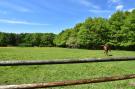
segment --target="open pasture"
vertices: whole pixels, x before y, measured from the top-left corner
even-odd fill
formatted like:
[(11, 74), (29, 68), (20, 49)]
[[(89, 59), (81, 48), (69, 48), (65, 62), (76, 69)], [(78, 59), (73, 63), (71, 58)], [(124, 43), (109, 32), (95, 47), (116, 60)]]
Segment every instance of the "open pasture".
[[(0, 85), (9, 84), (13, 84), (32, 83), (49, 82), (53, 81), (72, 80), (99, 77), (116, 75), (129, 74), (135, 73), (135, 63), (134, 61), (130, 61), (128, 62), (118, 62), (94, 63), (76, 64), (56, 65), (44, 65), (24, 66), (8, 66), (4, 67), (0, 66)], [(47, 47), (26, 47), (22, 48), (18, 47), (2, 47), (4, 48), (0, 48), (0, 60), (46, 60), (61, 59), (59, 60), (66, 59), (74, 59), (93, 58), (97, 58), (108, 57), (106, 56), (104, 55), (103, 50), (95, 50), (75, 49), (61, 48), (57, 48), (51, 47), (53, 48)], [(62, 87), (52, 88), (55, 89), (134, 89), (135, 87), (132, 87), (128, 85), (131, 82), (135, 82), (134, 78), (129, 80), (120, 81), (104, 83), (93, 84), (89, 84), (73, 86)], [(109, 56), (109, 57), (124, 56), (135, 56), (135, 52), (133, 51), (126, 51), (112, 50), (111, 55), (113, 56)]]

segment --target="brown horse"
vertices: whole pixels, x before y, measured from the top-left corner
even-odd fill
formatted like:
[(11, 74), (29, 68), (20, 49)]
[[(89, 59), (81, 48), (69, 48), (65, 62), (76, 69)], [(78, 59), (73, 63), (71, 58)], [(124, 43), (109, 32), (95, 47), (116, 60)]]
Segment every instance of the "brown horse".
[(110, 50), (111, 52), (111, 49), (109, 45), (105, 44), (106, 45), (100, 45), (103, 47), (105, 55), (108, 56), (109, 56), (108, 53)]

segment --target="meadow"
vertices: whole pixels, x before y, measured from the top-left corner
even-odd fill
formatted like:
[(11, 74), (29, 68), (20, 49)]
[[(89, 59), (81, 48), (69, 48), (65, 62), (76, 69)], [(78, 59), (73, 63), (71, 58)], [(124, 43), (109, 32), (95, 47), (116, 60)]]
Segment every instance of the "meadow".
[[(48, 82), (56, 81), (69, 80), (84, 79), (97, 77), (110, 76), (115, 75), (130, 74), (135, 73), (135, 61), (130, 61), (128, 62), (120, 62), (92, 63), (77, 64), (55, 65), (43, 65), (23, 66), (5, 66), (7, 67), (0, 66), (0, 85), (11, 84), (33, 83)], [(53, 60), (57, 59), (61, 60), (64, 59), (74, 59), (93, 58), (101, 58), (108, 57), (108, 56), (104, 56), (103, 50), (96, 50), (76, 49), (61, 48), (49, 47), (1, 47), (0, 50), (0, 60)], [(131, 82), (135, 82), (135, 79), (129, 79), (131, 80), (118, 81), (105, 83), (89, 84), (70, 86), (62, 87), (50, 88), (53, 89), (135, 89), (135, 87), (129, 86), (130, 81)], [(110, 57), (123, 56), (135, 56), (135, 51), (128, 51), (112, 50), (110, 54), (113, 56), (109, 56)]]

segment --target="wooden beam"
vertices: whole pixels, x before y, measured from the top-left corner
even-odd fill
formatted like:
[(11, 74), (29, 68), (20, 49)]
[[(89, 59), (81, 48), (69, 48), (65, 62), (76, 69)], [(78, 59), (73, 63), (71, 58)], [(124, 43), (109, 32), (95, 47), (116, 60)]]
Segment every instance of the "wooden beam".
[(135, 74), (130, 74), (128, 75), (122, 75), (118, 76), (104, 77), (90, 79), (86, 79), (76, 80), (60, 81), (56, 82), (40, 83), (28, 84), (12, 85), (2, 85), (1, 84), (0, 89), (27, 89), (42, 88), (55, 87), (62, 86), (77, 85), (82, 84), (95, 83), (108, 82), (112, 81), (123, 80), (135, 78)]
[(128, 84), (131, 86), (134, 86), (135, 88), (135, 82), (133, 82)]
[(96, 58), (82, 59), (70, 59), (56, 60), (26, 60), (12, 61), (0, 61), (0, 66), (11, 66), (26, 65), (42, 65), (57, 64), (66, 64), (81, 63), (86, 63), (101, 62), (107, 62), (122, 61), (135, 61), (135, 57), (113, 57), (111, 58)]

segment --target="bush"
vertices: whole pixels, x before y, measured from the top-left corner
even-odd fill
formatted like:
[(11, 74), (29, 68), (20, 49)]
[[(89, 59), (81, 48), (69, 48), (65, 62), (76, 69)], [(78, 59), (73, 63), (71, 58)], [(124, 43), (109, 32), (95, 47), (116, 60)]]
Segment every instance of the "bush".
[(22, 43), (17, 46), (21, 47), (32, 47), (32, 44), (24, 43)]

